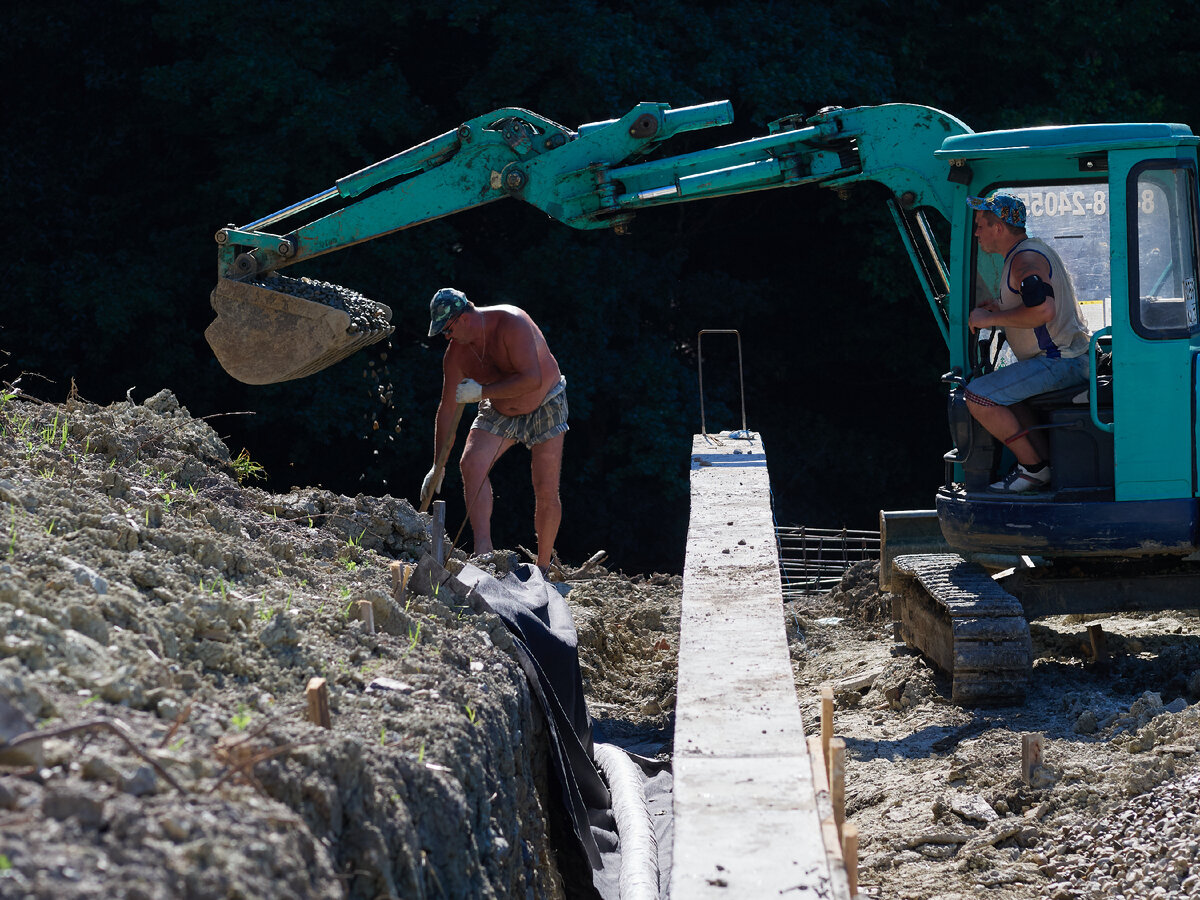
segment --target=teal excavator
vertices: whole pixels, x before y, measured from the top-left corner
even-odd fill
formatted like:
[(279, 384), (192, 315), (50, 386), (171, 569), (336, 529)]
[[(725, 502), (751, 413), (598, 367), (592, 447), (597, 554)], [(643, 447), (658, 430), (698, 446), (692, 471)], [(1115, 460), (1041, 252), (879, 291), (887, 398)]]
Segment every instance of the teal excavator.
[[(341, 179), (330, 189), (247, 225), (217, 231), (219, 280), (211, 299), (217, 316), (205, 335), (226, 372), (245, 383), (262, 384), (309, 375), (390, 334), (390, 310), (339, 286), (279, 275), (280, 268), (498, 199), (519, 198), (572, 228), (624, 230), (639, 209), (809, 183), (838, 190), (866, 181), (879, 184), (948, 350), (948, 414), (952, 443), (933, 511), (881, 512), (881, 586), (893, 593), (896, 634), (950, 674), (954, 701), (973, 704), (1020, 701), (1033, 661), (1028, 621), (1039, 616), (1200, 607), (1198, 476), (1200, 465), (1200, 317), (1197, 306), (1198, 209), (1197, 138), (1186, 125), (1163, 123), (1071, 125), (976, 133), (943, 111), (907, 104), (824, 109), (814, 116), (781, 117), (761, 137), (672, 157), (658, 152), (674, 134), (731, 123), (731, 106), (722, 102), (677, 109), (643, 102), (618, 119), (567, 128), (523, 109), (500, 109)], [(1030, 399), (1050, 444), (1053, 479), (1047, 490), (1013, 496), (989, 493), (986, 486), (1011, 465), (1008, 450), (973, 422), (963, 397), (969, 380), (1006, 363), (1002, 333), (979, 338), (967, 326), (972, 309), (997, 293), (998, 259), (977, 248), (968, 198), (998, 190), (1019, 195), (1028, 210), (1028, 232), (1053, 246), (1065, 262), (1092, 333), (1090, 378), (1074, 387)]]

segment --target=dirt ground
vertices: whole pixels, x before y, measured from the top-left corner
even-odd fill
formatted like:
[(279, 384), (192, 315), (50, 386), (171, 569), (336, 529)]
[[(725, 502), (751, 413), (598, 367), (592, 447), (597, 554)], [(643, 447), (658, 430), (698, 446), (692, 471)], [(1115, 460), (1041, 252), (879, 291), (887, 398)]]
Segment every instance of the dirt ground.
[[(548, 794), (543, 723), (498, 619), (391, 590), (391, 562), (414, 561), (430, 547), (425, 520), (405, 501), (298, 488), (280, 496), (255, 488), (253, 459), (231, 454), (210, 423), (193, 419), (170, 392), (102, 407), (74, 398), (62, 404), (38, 403), (5, 385), (0, 396), (0, 897), (566, 897)], [(847, 814), (861, 834), (860, 883), (864, 896), (929, 900), (1200, 896), (1200, 705), (1200, 618), (1193, 612), (1043, 620), (1032, 625), (1035, 663), (1027, 701), (1016, 707), (970, 711), (947, 703), (948, 685), (919, 658), (892, 642), (889, 599), (879, 594), (874, 566), (860, 563), (832, 594), (787, 602), (785, 618), (806, 725), (817, 730), (819, 687), (836, 685), (835, 732), (847, 742)], [(599, 738), (653, 757), (671, 753), (681, 579), (670, 575), (628, 576), (599, 565), (582, 574), (565, 564), (588, 702)], [(305, 686), (317, 677), (327, 680), (332, 729), (308, 722)], [(1044, 735), (1044, 764), (1028, 785), (1020, 777), (1021, 735)], [(1100, 622), (1113, 658), (1103, 667), (1088, 659), (1086, 626)], [(363, 600), (374, 614), (374, 633), (358, 617)]]
[[(254, 487), (257, 472), (250, 454), (232, 455), (210, 423), (193, 418), (170, 391), (103, 407), (72, 397), (62, 404), (41, 403), (4, 384), (0, 399), (0, 897), (69, 898), (362, 897), (563, 897), (570, 881), (556, 853), (558, 822), (548, 787), (545, 726), (500, 619), (393, 589), (393, 561), (413, 562), (430, 549), (427, 522), (406, 500), (298, 488), (279, 496)], [(634, 744), (648, 756), (669, 752), (679, 578), (623, 575), (599, 565), (570, 581), (587, 692), (602, 740)], [(309, 722), (306, 688), (315, 677), (327, 682), (331, 729)], [(374, 631), (363, 620), (363, 604), (371, 610)]]
[[(807, 728), (819, 729), (819, 689), (824, 682), (835, 685), (835, 733), (847, 742), (846, 812), (860, 830), (860, 890), (869, 897), (956, 900), (985, 896), (999, 898), (1200, 897), (1200, 826), (1195, 812), (1200, 783), (1200, 619), (1195, 611), (1044, 619), (1031, 624), (1035, 665), (1024, 705), (970, 711), (948, 703), (949, 683), (916, 656), (891, 640), (890, 600), (877, 589), (878, 564), (859, 563), (832, 593), (786, 604), (789, 639)], [(1021, 778), (1021, 740), (1024, 733), (1044, 735), (1044, 763), (1027, 785)], [(1091, 660), (1087, 624), (1100, 624), (1106, 635), (1112, 661), (1102, 666)]]

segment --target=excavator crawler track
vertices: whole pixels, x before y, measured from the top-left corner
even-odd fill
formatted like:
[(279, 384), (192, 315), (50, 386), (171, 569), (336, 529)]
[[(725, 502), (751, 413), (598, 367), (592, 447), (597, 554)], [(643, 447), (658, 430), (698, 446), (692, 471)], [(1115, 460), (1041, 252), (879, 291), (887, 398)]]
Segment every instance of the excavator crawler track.
[(966, 705), (991, 705), (1023, 702), (1032, 661), (1032, 645), (1028, 626), (1021, 602), (1001, 588), (983, 568), (954, 554), (902, 555), (893, 560), (893, 613), (898, 637), (921, 652), (952, 678), (952, 701)]

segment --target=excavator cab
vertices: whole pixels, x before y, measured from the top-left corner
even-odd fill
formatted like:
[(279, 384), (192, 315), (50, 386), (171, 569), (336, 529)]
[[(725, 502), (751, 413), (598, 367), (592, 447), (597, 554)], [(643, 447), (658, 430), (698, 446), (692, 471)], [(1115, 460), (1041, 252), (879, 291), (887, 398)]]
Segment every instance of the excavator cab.
[[(893, 593), (897, 634), (952, 675), (952, 698), (969, 704), (1019, 701), (1033, 658), (1027, 622), (1043, 616), (1194, 607), (1200, 580), (1200, 512), (1197, 500), (1200, 326), (1196, 291), (1200, 238), (1196, 138), (1186, 126), (1171, 124), (1108, 124), (1040, 128), (949, 136), (934, 156), (950, 165), (951, 179), (961, 186), (952, 216), (948, 344), (952, 449), (946, 456), (946, 478), (935, 499), (939, 528), (952, 553), (919, 552), (881, 559), (881, 580)], [(1048, 444), (1052, 481), (1041, 491), (1012, 495), (987, 490), (1014, 462), (1004, 446), (970, 420), (962, 394), (973, 379), (1008, 362), (1002, 334), (989, 334), (982, 343), (967, 327), (971, 310), (996, 293), (1003, 260), (979, 251), (967, 198), (999, 190), (1018, 195), (1026, 205), (1028, 233), (1054, 248), (1068, 271), (1091, 335), (1087, 380), (1025, 401)]]
[(1017, 498), (987, 494), (986, 487), (1013, 463), (1010, 456), (990, 435), (962, 418), (969, 415), (958, 396), (971, 379), (1008, 361), (999, 334), (980, 345), (965, 325), (971, 309), (996, 291), (1001, 260), (974, 247), (970, 209), (955, 210), (956, 275), (959, 286), (951, 344), (951, 429), (956, 448), (947, 456), (947, 479), (936, 500), (943, 531), (955, 551), (978, 554), (1005, 553), (1047, 558), (1186, 556), (1198, 550), (1196, 357), (1200, 350), (1196, 292), (1198, 245), (1196, 138), (1184, 125), (1135, 124), (1042, 128), (990, 133), (952, 137), (937, 154), (968, 170), (972, 196), (1000, 190), (1018, 195), (1026, 205), (1028, 233), (1051, 244), (1066, 265), (1091, 334), (1089, 379), (1079, 385), (1028, 399), (1049, 446), (1053, 479), (1049, 489)]
[[(1018, 197), (1027, 207), (1027, 234), (1051, 246), (1063, 262), (1089, 331), (1094, 334), (1110, 326), (1111, 287), (1108, 183), (1095, 180), (1068, 184), (1003, 184), (992, 189)], [(1053, 458), (1054, 488), (1080, 496), (1112, 491), (1112, 436), (1090, 420), (1088, 381), (1082, 382), (1030, 398), (1025, 404), (1037, 421), (1030, 429)], [(1016, 361), (1003, 329), (984, 329), (977, 332), (967, 346), (970, 377), (951, 379), (949, 417), (955, 450), (947, 459), (962, 466), (962, 482), (969, 493), (983, 492), (1015, 463), (1005, 447), (973, 421), (964, 399), (966, 382)], [(1004, 259), (972, 246), (969, 309), (977, 308), (999, 297)], [(1098, 408), (1102, 422), (1111, 422), (1111, 386), (1110, 355), (1102, 349), (1097, 358)]]

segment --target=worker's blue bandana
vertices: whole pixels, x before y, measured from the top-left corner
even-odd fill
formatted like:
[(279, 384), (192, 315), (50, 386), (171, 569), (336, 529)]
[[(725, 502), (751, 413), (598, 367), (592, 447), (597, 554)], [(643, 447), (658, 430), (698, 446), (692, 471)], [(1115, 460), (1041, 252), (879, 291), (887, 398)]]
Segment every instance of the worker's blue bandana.
[(996, 192), (987, 198), (975, 197), (967, 197), (967, 203), (972, 209), (994, 213), (1004, 222), (1019, 228), (1024, 228), (1026, 224), (1026, 210), (1022, 201), (1012, 195)]
[(442, 288), (437, 291), (431, 301), (430, 308), (431, 322), (429, 332), (430, 337), (440, 334), (451, 321), (468, 307), (469, 301), (463, 292), (452, 288)]

